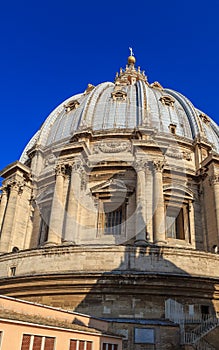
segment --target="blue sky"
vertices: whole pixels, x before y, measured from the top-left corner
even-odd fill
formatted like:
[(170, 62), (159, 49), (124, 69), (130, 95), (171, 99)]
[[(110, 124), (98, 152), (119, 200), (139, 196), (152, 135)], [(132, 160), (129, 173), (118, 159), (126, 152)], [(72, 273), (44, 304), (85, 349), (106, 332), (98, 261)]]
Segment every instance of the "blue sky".
[(165, 87), (174, 89), (184, 94), (199, 108), (219, 123), (219, 10), (219, 0), (201, 1), (194, 0), (174, 1), (149, 1), (145, 0), (137, 1), (82, 1), (58, 0), (18, 1), (1, 2), (0, 23), (0, 74), (1, 78), (0, 91), (1, 106), (0, 169), (18, 159), (24, 147), (52, 110), (61, 102), (76, 93), (84, 91), (88, 83), (97, 84), (104, 81), (113, 81), (116, 73), (120, 67), (124, 67), (129, 53), (128, 46), (133, 47), (137, 62), (146, 72), (149, 82), (158, 81)]

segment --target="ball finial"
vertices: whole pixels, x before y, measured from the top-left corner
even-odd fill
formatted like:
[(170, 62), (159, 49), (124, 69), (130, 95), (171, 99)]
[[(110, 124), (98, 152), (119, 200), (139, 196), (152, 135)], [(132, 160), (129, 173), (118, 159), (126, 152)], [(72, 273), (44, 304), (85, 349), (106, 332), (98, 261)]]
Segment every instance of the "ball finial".
[(128, 62), (129, 66), (130, 64), (134, 65), (136, 61), (136, 60), (134, 56), (129, 56), (128, 58)]

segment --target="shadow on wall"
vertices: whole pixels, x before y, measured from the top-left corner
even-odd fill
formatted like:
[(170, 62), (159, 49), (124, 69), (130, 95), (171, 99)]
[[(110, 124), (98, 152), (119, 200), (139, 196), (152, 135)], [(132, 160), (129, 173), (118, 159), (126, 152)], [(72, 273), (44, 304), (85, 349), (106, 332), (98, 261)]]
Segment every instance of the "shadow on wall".
[[(77, 306), (76, 311), (88, 314), (111, 321), (110, 330), (124, 336), (124, 350), (139, 349), (151, 349), (168, 350), (179, 349), (180, 345), (195, 327), (199, 326), (203, 321), (211, 317), (215, 317), (215, 310), (211, 300), (214, 292), (214, 284), (202, 278), (195, 278), (165, 258), (164, 253), (165, 248), (154, 245), (149, 245), (144, 247), (124, 246), (118, 246), (118, 250), (109, 248), (105, 258), (109, 262), (115, 258), (115, 254), (121, 254), (121, 264), (115, 269), (103, 273), (81, 303)], [(202, 333), (200, 340), (204, 341)], [(102, 263), (98, 260), (97, 265)]]

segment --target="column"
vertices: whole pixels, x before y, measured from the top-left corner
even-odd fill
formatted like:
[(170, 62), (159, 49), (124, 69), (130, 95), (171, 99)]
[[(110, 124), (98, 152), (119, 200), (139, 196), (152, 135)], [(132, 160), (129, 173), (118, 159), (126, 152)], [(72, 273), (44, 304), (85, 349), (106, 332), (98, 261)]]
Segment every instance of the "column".
[(165, 211), (164, 207), (163, 186), (163, 180), (162, 175), (163, 165), (164, 165), (162, 161), (155, 161), (157, 162), (153, 162), (154, 168), (154, 203), (153, 207), (154, 213), (154, 231), (153, 229), (154, 237), (154, 242), (157, 243), (166, 243), (165, 230)]
[(0, 206), (0, 230), (2, 229), (3, 225), (4, 217), (7, 204), (8, 197), (7, 194), (7, 189), (6, 187), (2, 187), (1, 203)]
[[(188, 204), (188, 228), (190, 231), (190, 237), (189, 237), (191, 245), (194, 247), (196, 246), (195, 233), (195, 225), (194, 210), (194, 206), (192, 200), (190, 200)], [(186, 232), (185, 233), (186, 235)]]
[(31, 246), (31, 241), (33, 230), (33, 218), (35, 202), (35, 199), (30, 197), (31, 199), (29, 200), (28, 217), (26, 225), (26, 233), (24, 243), (24, 249), (29, 249)]
[(137, 182), (136, 203), (136, 237), (135, 244), (138, 245), (146, 245), (146, 197), (145, 188), (146, 190), (145, 181), (145, 164), (143, 160), (140, 160), (135, 163), (135, 169), (137, 173)]
[(3, 228), (2, 226), (0, 245), (0, 252), (9, 252), (11, 247), (10, 246), (11, 237), (12, 237), (14, 233), (13, 230), (14, 223), (16, 219), (16, 209), (18, 197), (19, 192), (22, 190), (22, 184), (16, 181), (13, 181), (9, 183), (9, 190), (10, 192), (8, 200), (8, 204), (5, 212), (4, 223)]
[(67, 209), (66, 216), (65, 229), (63, 241), (67, 243), (70, 243), (75, 244), (77, 240), (77, 235), (79, 227), (79, 220), (78, 216), (79, 204), (79, 200), (81, 185), (81, 175), (82, 167), (81, 162), (78, 158), (73, 164), (71, 168), (71, 176), (69, 184), (68, 197)]
[[(211, 183), (213, 187), (215, 203), (215, 210), (216, 222), (216, 226), (218, 234), (219, 235), (219, 175), (214, 175), (211, 180)], [(219, 236), (217, 238), (218, 242), (218, 246), (219, 244)]]
[(65, 165), (61, 164), (59, 164), (56, 168), (56, 180), (54, 193), (51, 212), (49, 226), (48, 239), (46, 243), (46, 244), (51, 245), (61, 244), (62, 235), (62, 231), (64, 218), (64, 207), (63, 200), (64, 180), (66, 171)]
[(146, 233), (146, 237), (147, 241), (152, 242), (153, 242), (153, 177), (152, 168), (150, 163), (147, 163), (147, 165), (145, 169), (145, 182), (146, 180), (145, 187), (145, 191), (146, 211), (146, 226), (147, 228)]

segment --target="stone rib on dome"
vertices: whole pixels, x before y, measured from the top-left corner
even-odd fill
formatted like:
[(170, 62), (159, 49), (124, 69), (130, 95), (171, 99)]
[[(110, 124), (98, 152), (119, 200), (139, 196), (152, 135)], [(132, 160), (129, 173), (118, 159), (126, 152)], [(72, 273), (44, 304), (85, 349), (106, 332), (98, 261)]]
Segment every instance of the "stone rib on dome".
[[(27, 151), (33, 146), (34, 142), (43, 147), (49, 147), (54, 144), (68, 142), (75, 132), (88, 128), (94, 132), (102, 130), (119, 130), (124, 129), (133, 130), (139, 126), (153, 128), (160, 133), (170, 133), (169, 125), (174, 125), (176, 129), (176, 135), (187, 139), (192, 140), (201, 135), (206, 138), (209, 143), (214, 145), (213, 147), (216, 152), (219, 152), (219, 128), (207, 115), (204, 119), (205, 114), (195, 108), (191, 102), (183, 95), (171, 89), (164, 89), (157, 83), (149, 85), (146, 79), (139, 79), (134, 83), (120, 84), (109, 82), (102, 83), (98, 85), (89, 92), (75, 95), (69, 98), (59, 105), (48, 117), (39, 131), (35, 135), (25, 149), (20, 159), (21, 162), (25, 162), (28, 158)], [(70, 110), (66, 109), (66, 105), (77, 102), (76, 107)]]

